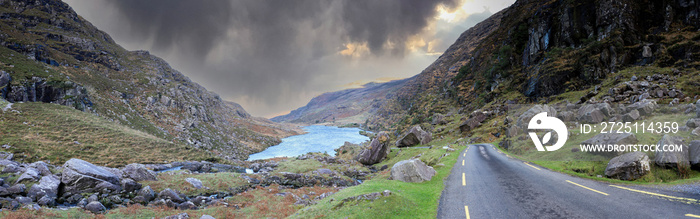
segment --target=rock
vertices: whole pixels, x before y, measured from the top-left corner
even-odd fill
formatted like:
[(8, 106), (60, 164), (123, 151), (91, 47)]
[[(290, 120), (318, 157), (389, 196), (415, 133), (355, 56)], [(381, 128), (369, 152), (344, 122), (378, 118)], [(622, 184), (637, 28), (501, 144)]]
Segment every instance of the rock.
[(609, 162), (605, 171), (605, 175), (608, 177), (623, 180), (635, 180), (640, 178), (650, 172), (650, 159), (645, 153), (641, 152), (631, 152), (613, 158)]
[(171, 200), (176, 203), (182, 203), (184, 200), (180, 197), (178, 193), (173, 190), (169, 188), (166, 188), (158, 194), (158, 198), (164, 199), (167, 200)]
[(382, 193), (382, 195), (386, 197), (386, 196), (390, 196), (391, 195), (391, 191), (389, 190), (384, 190)]
[(27, 197), (19, 196), (14, 198), (16, 199), (15, 200), (21, 204), (24, 205), (28, 204), (32, 202), (32, 199)]
[(578, 109), (578, 117), (579, 122), (584, 123), (598, 123), (603, 122), (605, 118), (610, 116), (613, 114), (613, 110), (611, 106), (607, 103), (600, 103), (596, 104), (586, 104)]
[(691, 131), (691, 135), (692, 134), (696, 136), (700, 136), (700, 127), (698, 127), (694, 129)]
[(139, 196), (141, 196), (145, 198), (147, 202), (153, 200), (155, 197), (155, 192), (149, 187), (151, 186), (146, 186), (139, 190), (137, 194)]
[(700, 118), (691, 118), (687, 120), (686, 125), (687, 126), (692, 129), (699, 127), (700, 127)]
[(431, 124), (434, 125), (443, 125), (447, 124), (447, 121), (445, 120), (445, 116), (441, 114), (437, 113), (432, 116), (432, 119)]
[(135, 203), (138, 203), (144, 205), (145, 205), (149, 202), (145, 197), (137, 195), (138, 196), (136, 196), (131, 200)]
[(676, 136), (672, 136), (665, 134), (662, 138), (657, 144), (662, 147), (664, 145), (683, 145), (682, 151), (666, 151), (660, 150), (656, 151), (655, 158), (654, 160), (657, 165), (666, 168), (676, 168), (680, 165), (684, 165), (689, 166), (689, 155), (688, 146), (684, 145), (682, 137)]
[[(635, 134), (631, 133), (600, 133), (589, 139), (582, 142), (581, 145), (603, 145), (607, 148), (608, 145), (623, 145), (634, 144), (638, 142)], [(602, 152), (588, 152), (595, 154), (608, 155), (618, 156), (625, 152), (608, 152), (610, 151)]]
[(194, 188), (199, 189), (203, 188), (203, 184), (202, 183), (199, 179), (193, 178), (186, 178), (185, 181), (192, 185)]
[(326, 168), (321, 168), (316, 170), (318, 174), (325, 175), (333, 175), (334, 173), (335, 172), (331, 170)]
[[(0, 159), (3, 160), (9, 160), (11, 161), (14, 157), (15, 156), (11, 153), (7, 152), (0, 152)], [(1, 147), (5, 148), (5, 147), (9, 148), (11, 146), (7, 145), (4, 145)]]
[(123, 178), (120, 183), (123, 190), (127, 193), (137, 191), (143, 186), (132, 179), (128, 178)]
[(120, 187), (120, 181), (119, 177), (103, 168), (82, 160), (74, 158), (72, 158), (64, 164), (61, 182), (65, 185), (64, 190), (66, 193), (75, 194), (98, 191), (102, 189), (109, 188), (113, 189)]
[(199, 218), (202, 219), (217, 219), (212, 216), (208, 215), (203, 215)]
[(56, 176), (52, 175), (48, 175), (41, 178), (38, 184), (34, 184), (27, 193), (29, 197), (33, 200), (39, 200), (46, 197), (54, 202), (58, 194), (58, 189), (60, 184), (60, 180)]
[(657, 107), (655, 106), (657, 105), (655, 101), (647, 99), (644, 99), (640, 98), (640, 101), (630, 105), (628, 107), (629, 110), (635, 109), (638, 110), (639, 114), (642, 116), (648, 116), (652, 114)]
[(472, 113), (469, 119), (460, 124), (459, 128), (461, 133), (466, 133), (472, 130), (481, 125), (481, 121), (482, 122), (488, 118), (488, 116), (485, 112), (479, 111)]
[(189, 217), (190, 216), (186, 213), (181, 213), (179, 214), (165, 217), (162, 219), (188, 219)]
[(644, 46), (643, 47), (642, 56), (645, 58), (651, 58), (652, 56), (652, 50), (650, 46), (646, 45)]
[(356, 160), (361, 163), (365, 165), (372, 165), (381, 162), (385, 158), (386, 158), (390, 151), (389, 140), (389, 135), (385, 132), (380, 132), (370, 143), (369, 149), (365, 149), (360, 152)]
[(104, 205), (101, 203), (97, 201), (93, 201), (91, 202), (90, 202), (86, 205), (85, 205), (84, 209), (89, 211), (95, 214), (100, 214), (107, 210), (106, 209)]
[(410, 159), (397, 162), (391, 169), (391, 180), (399, 180), (405, 182), (421, 182), (430, 180), (436, 173), (436, 172), (432, 167), (428, 166), (424, 163), (418, 159)]
[[(16, 184), (6, 189), (8, 195), (15, 195), (24, 194), (26, 190), (26, 186), (23, 184)], [(0, 195), (2, 195), (1, 193)]]
[(178, 209), (181, 210), (196, 210), (197, 208), (197, 207), (194, 203), (190, 201), (186, 201), (178, 205)]
[(4, 97), (6, 91), (5, 88), (9, 83), (11, 81), (11, 77), (10, 74), (4, 71), (0, 70), (0, 96)]
[(43, 196), (42, 198), (37, 201), (37, 204), (41, 206), (43, 206), (52, 207), (56, 205), (56, 199), (55, 197)]
[(640, 118), (640, 116), (639, 111), (635, 109), (636, 110), (632, 110), (624, 115), (623, 117), (623, 121), (626, 122), (632, 122)]
[(689, 160), (690, 164), (693, 169), (700, 170), (700, 140), (693, 140), (695, 141), (691, 141), (688, 147), (689, 153)]
[(696, 117), (699, 118), (700, 118), (700, 98), (696, 103), (695, 105), (696, 109)]
[(123, 170), (125, 176), (129, 178), (133, 179), (138, 182), (139, 181), (156, 181), (157, 179), (157, 175), (158, 174), (153, 171), (146, 168), (145, 165), (141, 164), (132, 163), (132, 164), (127, 165)]
[(36, 162), (31, 164), (28, 166), (37, 170), (41, 176), (45, 176), (52, 175), (51, 171), (49, 169), (48, 164), (42, 161), (38, 161)]
[(419, 125), (415, 125), (417, 126), (412, 127), (407, 134), (402, 137), (396, 142), (396, 146), (399, 147), (406, 147), (415, 145), (419, 144), (423, 144), (424, 145), (429, 143), (432, 139), (432, 134), (423, 130), (422, 129)]
[(124, 172), (121, 170), (117, 168), (101, 167), (104, 169), (112, 173), (120, 178), (124, 178)]
[(25, 172), (19, 177), (15, 183), (20, 183), (29, 181), (30, 182), (37, 181), (39, 178), (39, 173), (36, 169), (32, 168), (27, 168)]

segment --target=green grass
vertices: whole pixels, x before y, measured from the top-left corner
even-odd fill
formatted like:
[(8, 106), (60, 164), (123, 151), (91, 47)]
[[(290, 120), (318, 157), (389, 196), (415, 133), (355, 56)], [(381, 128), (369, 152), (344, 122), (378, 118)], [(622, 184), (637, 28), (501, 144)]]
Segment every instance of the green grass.
[[(443, 180), (450, 174), (451, 170), (459, 155), (458, 151), (463, 150), (466, 146), (450, 146), (458, 152), (446, 152), (450, 154), (437, 161), (439, 157), (446, 153), (442, 147), (455, 139), (448, 138), (430, 143), (437, 146), (432, 149), (403, 148), (397, 157), (397, 150), (392, 150), (389, 159), (374, 166), (392, 165), (399, 161), (408, 159), (422, 153), (420, 159), (427, 163), (432, 163), (437, 173), (431, 180), (419, 183), (408, 183), (395, 180), (388, 180), (390, 169), (380, 172), (376, 176), (360, 185), (346, 188), (331, 196), (322, 200), (318, 204), (300, 210), (290, 218), (315, 218), (319, 217), (330, 218), (431, 218), (437, 217), (437, 209), (440, 196), (444, 187)], [(389, 189), (393, 195), (372, 201), (363, 201), (347, 203), (341, 207), (337, 207), (341, 200), (346, 198), (374, 192), (381, 192)]]
[[(248, 184), (246, 180), (240, 177), (241, 174), (225, 172), (220, 173), (192, 174), (180, 174), (174, 173), (170, 174), (166, 173), (159, 174), (157, 181), (145, 181), (139, 182), (144, 186), (150, 186), (155, 191), (161, 191), (167, 188), (170, 188), (179, 191), (184, 194), (190, 196), (213, 194), (219, 191), (228, 191), (229, 189)], [(190, 183), (186, 182), (186, 178), (195, 178), (200, 180), (205, 188), (195, 189)]]
[(21, 113), (9, 111), (0, 113), (0, 144), (7, 144), (12, 147), (4, 150), (15, 154), (15, 159), (22, 162), (32, 162), (40, 160), (47, 160), (54, 164), (61, 164), (71, 158), (80, 158), (98, 165), (119, 166), (131, 163), (165, 163), (180, 160), (204, 160), (211, 157), (207, 152), (186, 146), (172, 143), (149, 134), (120, 125), (89, 113), (83, 112), (61, 105), (42, 103), (15, 103), (11, 107)]

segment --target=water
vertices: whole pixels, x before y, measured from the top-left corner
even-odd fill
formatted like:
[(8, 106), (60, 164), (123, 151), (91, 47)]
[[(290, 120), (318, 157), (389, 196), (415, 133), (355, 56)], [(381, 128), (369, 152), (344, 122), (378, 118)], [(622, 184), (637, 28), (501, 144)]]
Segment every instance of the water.
[(303, 127), (307, 134), (293, 136), (282, 139), (282, 143), (278, 145), (270, 147), (259, 153), (249, 155), (249, 160), (256, 160), (277, 157), (292, 157), (302, 155), (311, 152), (325, 152), (331, 155), (335, 154), (334, 148), (336, 149), (343, 145), (345, 141), (357, 144), (370, 140), (369, 138), (359, 134), (360, 128), (341, 128), (330, 126), (323, 126), (315, 125)]

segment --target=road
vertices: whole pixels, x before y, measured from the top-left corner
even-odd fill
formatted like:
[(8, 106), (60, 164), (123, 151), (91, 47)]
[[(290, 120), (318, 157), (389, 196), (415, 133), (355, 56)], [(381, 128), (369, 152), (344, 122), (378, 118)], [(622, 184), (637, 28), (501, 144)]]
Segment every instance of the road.
[(574, 177), (549, 170), (511, 157), (502, 153), (489, 144), (470, 145), (461, 154), (450, 175), (445, 181), (445, 188), (442, 193), (438, 209), (438, 218), (639, 218), (700, 218), (700, 195), (696, 195), (636, 186), (612, 184)]

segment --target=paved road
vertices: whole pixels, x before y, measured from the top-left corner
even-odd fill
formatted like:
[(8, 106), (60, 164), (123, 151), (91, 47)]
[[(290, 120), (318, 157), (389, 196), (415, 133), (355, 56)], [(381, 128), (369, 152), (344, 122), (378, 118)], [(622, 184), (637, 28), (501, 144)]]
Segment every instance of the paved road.
[(639, 186), (617, 185), (578, 178), (548, 170), (544, 168), (515, 159), (502, 153), (489, 144), (469, 145), (465, 151), (463, 151), (445, 183), (445, 188), (442, 193), (438, 210), (438, 218), (638, 218), (685, 218), (700, 217), (700, 195), (688, 194), (648, 188)]

